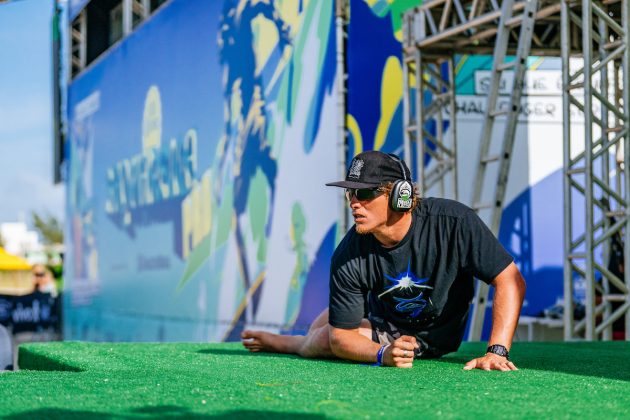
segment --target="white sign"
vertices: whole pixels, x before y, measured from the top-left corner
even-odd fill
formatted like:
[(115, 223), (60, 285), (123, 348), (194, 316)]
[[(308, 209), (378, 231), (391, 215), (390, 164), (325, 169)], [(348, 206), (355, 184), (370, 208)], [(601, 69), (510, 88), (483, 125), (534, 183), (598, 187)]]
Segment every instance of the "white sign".
[[(525, 96), (521, 98), (518, 119), (519, 122), (545, 122), (562, 123), (562, 97), (546, 96)], [(483, 120), (487, 105), (488, 96), (468, 95), (457, 95), (456, 99), (457, 119), (470, 120)], [(571, 106), (571, 122), (579, 122), (584, 120), (583, 113), (574, 106)], [(497, 102), (497, 106), (498, 110), (502, 110), (509, 106), (509, 98), (505, 97), (500, 97)], [(495, 118), (498, 122), (506, 119), (506, 115), (499, 115)], [(448, 108), (445, 108), (445, 117), (448, 118)]]
[[(540, 71), (527, 71), (525, 74), (523, 88), (523, 95), (537, 95), (562, 96), (562, 75), (561, 71), (553, 70), (542, 70)], [(492, 73), (490, 70), (479, 70), (475, 72), (475, 94), (486, 95), (489, 93)], [(499, 94), (504, 95), (510, 95), (514, 87), (514, 72), (505, 70), (502, 74), (499, 87)]]

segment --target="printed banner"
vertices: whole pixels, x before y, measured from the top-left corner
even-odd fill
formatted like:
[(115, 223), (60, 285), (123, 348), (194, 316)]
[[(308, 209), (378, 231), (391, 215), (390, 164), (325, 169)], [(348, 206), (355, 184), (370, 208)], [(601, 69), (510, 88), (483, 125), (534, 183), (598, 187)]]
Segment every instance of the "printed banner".
[(304, 330), (327, 305), (329, 261), (338, 238), (337, 223), (340, 196), (323, 184), (339, 177), (336, 153), (337, 99), (333, 2), (303, 1), (224, 1), (196, 2), (173, 0), (130, 36), (102, 57), (69, 85), (70, 144), (68, 193), (67, 272), (69, 291), (66, 301), (65, 336), (69, 339), (118, 340), (237, 340), (245, 326), (292, 331)]
[(55, 298), (47, 293), (37, 292), (20, 296), (0, 295), (0, 324), (11, 328), (13, 334), (24, 332), (35, 332), (43, 330), (52, 329), (56, 331), (60, 331), (60, 306), (61, 298)]

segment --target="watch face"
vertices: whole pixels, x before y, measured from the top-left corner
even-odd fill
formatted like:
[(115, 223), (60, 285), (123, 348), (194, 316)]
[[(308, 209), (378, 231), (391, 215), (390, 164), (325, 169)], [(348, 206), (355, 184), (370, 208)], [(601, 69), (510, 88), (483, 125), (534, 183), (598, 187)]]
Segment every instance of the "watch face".
[(496, 354), (503, 357), (508, 357), (508, 351), (504, 346), (500, 345), (493, 345), (488, 347), (487, 352), (487, 353), (491, 353)]

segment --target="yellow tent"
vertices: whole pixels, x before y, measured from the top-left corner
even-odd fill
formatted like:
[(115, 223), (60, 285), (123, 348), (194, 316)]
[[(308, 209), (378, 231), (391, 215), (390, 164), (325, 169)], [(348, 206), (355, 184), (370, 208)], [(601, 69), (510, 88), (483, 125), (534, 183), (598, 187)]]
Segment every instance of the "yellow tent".
[(30, 270), (31, 268), (30, 264), (25, 260), (21, 258), (8, 253), (0, 246), (0, 271), (19, 271)]
[(4, 249), (0, 246), (0, 294), (22, 295), (33, 292), (33, 281), (31, 273), (31, 265), (25, 260), (19, 257), (6, 253)]

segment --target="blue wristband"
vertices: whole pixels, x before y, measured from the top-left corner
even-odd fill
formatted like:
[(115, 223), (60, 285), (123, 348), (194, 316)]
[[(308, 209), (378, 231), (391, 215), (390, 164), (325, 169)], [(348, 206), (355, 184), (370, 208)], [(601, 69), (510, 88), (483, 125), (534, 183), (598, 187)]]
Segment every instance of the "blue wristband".
[(378, 350), (377, 355), (377, 361), (375, 365), (373, 366), (382, 366), (383, 364), (383, 356), (384, 352), (389, 345), (384, 345)]

